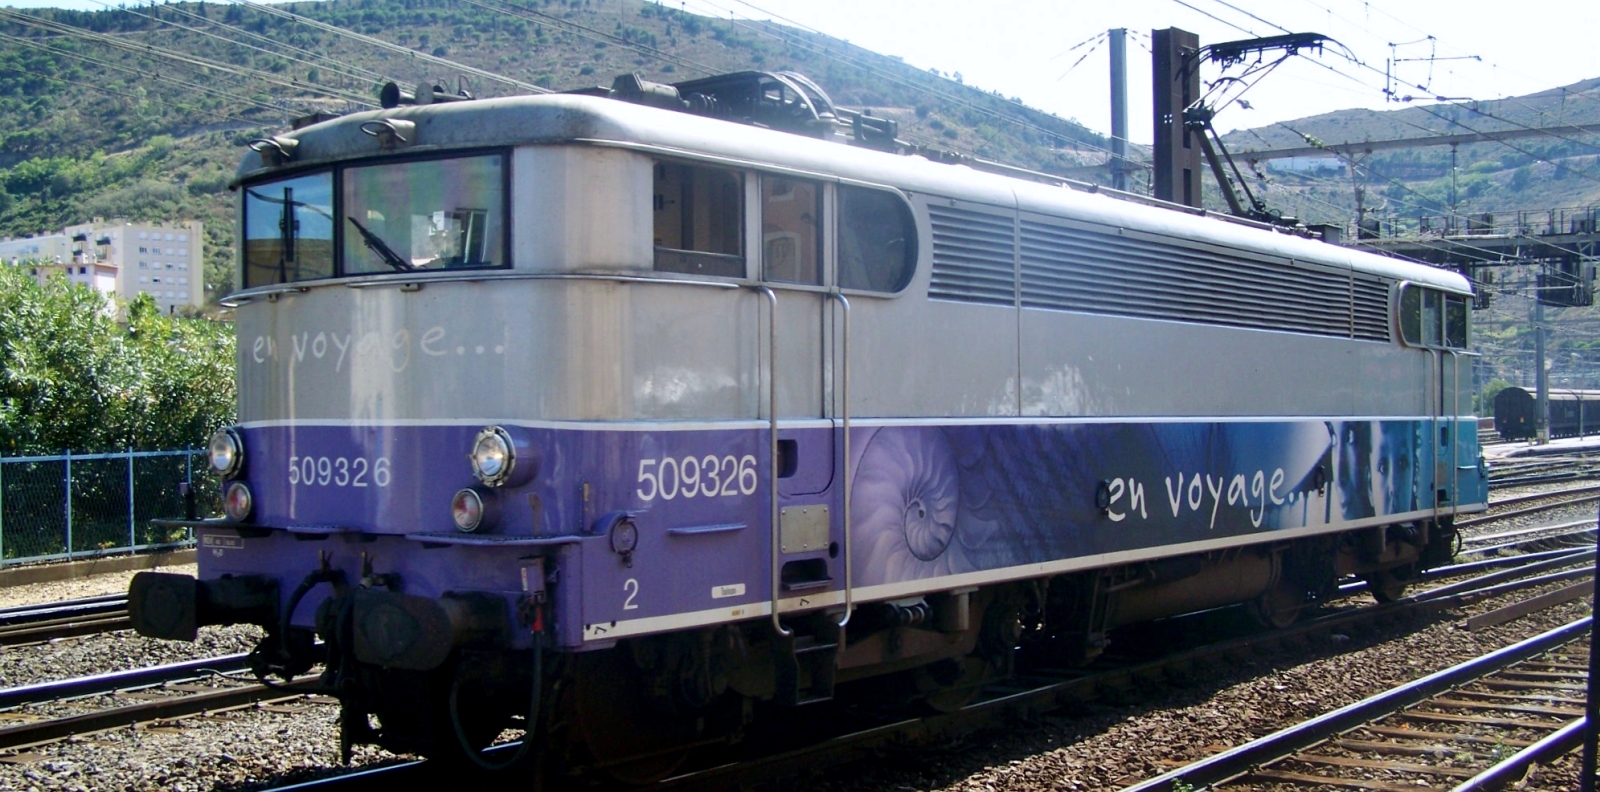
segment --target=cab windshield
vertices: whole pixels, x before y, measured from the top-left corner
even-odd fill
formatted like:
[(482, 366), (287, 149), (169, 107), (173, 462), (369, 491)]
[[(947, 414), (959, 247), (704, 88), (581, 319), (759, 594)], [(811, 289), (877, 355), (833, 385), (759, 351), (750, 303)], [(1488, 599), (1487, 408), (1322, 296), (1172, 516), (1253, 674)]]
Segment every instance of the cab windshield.
[(479, 156), (405, 161), (348, 167), (246, 186), (243, 197), (245, 287), (340, 276), (506, 266), (505, 167), (502, 153)]

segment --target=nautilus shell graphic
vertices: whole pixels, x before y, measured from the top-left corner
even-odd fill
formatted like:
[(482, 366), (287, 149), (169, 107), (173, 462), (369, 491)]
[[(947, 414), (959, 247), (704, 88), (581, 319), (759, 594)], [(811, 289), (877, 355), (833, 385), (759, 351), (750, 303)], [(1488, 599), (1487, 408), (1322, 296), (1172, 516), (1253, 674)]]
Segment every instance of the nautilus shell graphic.
[(862, 554), (855, 565), (866, 582), (888, 582), (963, 571), (962, 549), (957, 539), (961, 487), (960, 474), (952, 448), (944, 432), (936, 427), (887, 427), (876, 431), (866, 444), (856, 467), (852, 492), (852, 514), (856, 544)]

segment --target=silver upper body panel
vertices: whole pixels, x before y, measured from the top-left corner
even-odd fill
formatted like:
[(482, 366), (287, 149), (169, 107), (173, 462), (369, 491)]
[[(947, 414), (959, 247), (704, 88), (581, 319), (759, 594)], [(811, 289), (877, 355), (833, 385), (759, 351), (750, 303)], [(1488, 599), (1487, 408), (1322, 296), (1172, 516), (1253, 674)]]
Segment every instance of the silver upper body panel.
[[(239, 167), (241, 181), (354, 159), (511, 146), (511, 268), (477, 272), (404, 273), (294, 283), (237, 294), (242, 421), (711, 421), (764, 419), (767, 378), (776, 370), (781, 417), (822, 418), (841, 414), (842, 308), (821, 288), (770, 284), (779, 295), (777, 361), (769, 360), (764, 297), (747, 287), (758, 283), (760, 245), (747, 245), (746, 279), (696, 279), (653, 272), (651, 164), (660, 157), (707, 160), (742, 169), (890, 187), (909, 195), (920, 238), (916, 275), (897, 295), (850, 294), (850, 413), (854, 419), (1161, 418), (1420, 415), (1439, 369), (1432, 353), (1371, 340), (929, 299), (933, 249), (929, 203), (956, 200), (1015, 216), (1046, 215), (1249, 252), (1336, 272), (1361, 273), (1467, 294), (1469, 284), (1457, 274), (1297, 237), (954, 166), (592, 97), (540, 95), (394, 109), (351, 115), (291, 133), (299, 142), (291, 168), (266, 168), (254, 152)], [(386, 153), (360, 125), (389, 117), (417, 124), (408, 145)], [(1460, 389), (1446, 373), (1444, 412), (1449, 414)], [(746, 216), (746, 239), (761, 239), (760, 218)]]

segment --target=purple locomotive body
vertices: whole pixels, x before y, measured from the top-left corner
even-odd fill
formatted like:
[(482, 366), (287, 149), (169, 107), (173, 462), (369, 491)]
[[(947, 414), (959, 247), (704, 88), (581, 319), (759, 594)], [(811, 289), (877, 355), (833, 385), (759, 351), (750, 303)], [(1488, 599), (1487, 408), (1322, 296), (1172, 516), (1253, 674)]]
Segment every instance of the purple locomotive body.
[[(872, 677), (877, 694), (953, 707), (1008, 671), (1021, 644), (1074, 660), (1095, 656), (1117, 625), (1239, 602), (1280, 626), (1305, 612), (1345, 574), (1366, 577), (1379, 597), (1396, 597), (1411, 574), (1449, 558), (1454, 514), (1485, 509), (1486, 485), (1471, 417), (1460, 410), (1468, 285), (1458, 276), (1271, 231), (885, 152), (893, 129), (836, 107), (799, 75), (747, 73), (666, 87), (620, 80), (609, 96), (549, 96), (390, 106), (256, 142), (240, 170), (239, 423), (212, 439), (211, 463), (225, 479), (226, 519), (198, 521), (199, 578), (142, 573), (129, 592), (133, 621), (144, 635), (191, 640), (202, 625), (249, 622), (265, 628), (256, 671), (290, 678), (314, 668), (343, 706), (343, 738), (499, 768), (483, 749), (508, 727), (532, 730), (515, 759), (543, 753), (542, 773), (597, 766), (627, 782), (668, 773), (692, 745), (736, 734), (759, 710), (831, 699), (838, 685)], [(765, 130), (695, 113), (758, 119)]]

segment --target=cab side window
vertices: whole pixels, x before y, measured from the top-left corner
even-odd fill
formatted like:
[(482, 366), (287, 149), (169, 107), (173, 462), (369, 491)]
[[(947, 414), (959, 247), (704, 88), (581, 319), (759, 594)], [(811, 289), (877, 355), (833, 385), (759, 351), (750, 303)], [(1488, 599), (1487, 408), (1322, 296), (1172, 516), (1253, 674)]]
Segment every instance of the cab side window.
[(764, 280), (817, 285), (821, 284), (820, 252), (822, 231), (821, 218), (822, 191), (819, 183), (779, 175), (763, 174), (761, 180), (763, 276)]
[(892, 192), (841, 184), (838, 190), (838, 284), (841, 288), (891, 293), (900, 291), (908, 284), (914, 271), (917, 254), (917, 233), (914, 219), (905, 201)]
[(1402, 288), (1399, 304), (1399, 325), (1402, 340), (1410, 346), (1455, 349), (1467, 349), (1469, 341), (1469, 315), (1466, 297), (1412, 284), (1407, 284)]
[(654, 164), (653, 206), (655, 255), (654, 268), (659, 271), (741, 278), (745, 276), (743, 244), (743, 214), (744, 198), (743, 175), (736, 171), (682, 163), (659, 161)]

